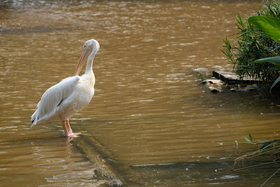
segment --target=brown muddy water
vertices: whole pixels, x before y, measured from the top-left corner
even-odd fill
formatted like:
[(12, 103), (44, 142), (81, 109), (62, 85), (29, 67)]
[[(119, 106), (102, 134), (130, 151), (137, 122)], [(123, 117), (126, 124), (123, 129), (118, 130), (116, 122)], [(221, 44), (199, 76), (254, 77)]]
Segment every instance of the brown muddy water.
[[(251, 132), (256, 142), (278, 138), (279, 110), (277, 101), (261, 92), (227, 93), (211, 94), (201, 83), (201, 79), (194, 70), (198, 68), (205, 68), (209, 70), (231, 70), (232, 66), (220, 51), (223, 39), (236, 33), (235, 16), (239, 13), (249, 15), (261, 8), (261, 1), (214, 0), (196, 1), (116, 1), (81, 1), (77, 0), (67, 1), (4, 0), (0, 2), (0, 69), (0, 94), (1, 102), (0, 127), (1, 131), (0, 150), (0, 186), (104, 186), (124, 183), (128, 186), (148, 186), (165, 187), (192, 186), (198, 187), (211, 186), (258, 186), (268, 178), (259, 174), (260, 170), (241, 172), (232, 172), (228, 170), (239, 152), (251, 147), (243, 139)], [(29, 120), (41, 96), (45, 90), (62, 79), (73, 74), (84, 41), (93, 38), (98, 40), (101, 46), (94, 63), (94, 71), (96, 75), (96, 93), (90, 105), (71, 120), (74, 131), (80, 131), (83, 135), (73, 140), (64, 137), (60, 122), (47, 123), (30, 128)], [(98, 172), (100, 168), (114, 173), (117, 179)], [(267, 186), (279, 186), (279, 180), (271, 180)]]

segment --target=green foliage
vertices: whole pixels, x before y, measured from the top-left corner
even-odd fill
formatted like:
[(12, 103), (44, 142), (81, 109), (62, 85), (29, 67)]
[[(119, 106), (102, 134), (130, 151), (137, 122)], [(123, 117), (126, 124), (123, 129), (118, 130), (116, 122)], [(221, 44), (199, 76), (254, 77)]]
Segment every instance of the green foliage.
[(270, 92), (272, 88), (273, 89), (280, 81), (280, 77), (278, 77), (274, 82), (270, 88)]
[[(278, 157), (280, 153), (280, 139), (269, 140), (256, 143), (253, 142), (253, 138), (250, 133), (248, 137), (244, 137), (246, 141), (250, 143), (251, 144), (259, 145), (258, 148), (245, 153), (245, 154), (235, 159), (235, 161), (231, 169), (234, 171), (242, 170), (246, 169), (250, 169), (258, 167), (262, 167), (266, 166), (271, 165), (271, 167), (275, 166), (275, 165), (280, 163), (279, 157)], [(255, 165), (244, 166), (240, 167), (240, 163), (244, 163), (244, 160), (247, 159), (259, 157), (263, 156), (265, 155), (269, 155), (273, 156), (272, 160), (268, 161), (265, 161), (258, 163)], [(270, 175), (270, 177), (260, 186), (263, 186), (273, 177), (279, 172), (280, 172), (280, 168), (278, 168), (275, 172)], [(239, 166), (239, 168), (235, 167)]]
[(249, 143), (252, 144), (255, 144), (253, 143), (253, 139), (251, 135), (250, 133), (248, 138), (246, 137), (243, 138)]
[[(259, 29), (269, 36), (272, 39), (277, 42), (279, 42), (280, 40), (280, 19), (267, 17), (265, 16), (255, 16), (248, 19), (248, 22), (254, 25)], [(254, 62), (254, 63), (265, 62), (269, 62), (273, 64), (277, 67), (277, 65), (279, 69), (280, 63), (280, 56), (273, 56), (275, 57), (271, 57), (259, 59), (255, 61)], [(270, 90), (276, 86), (280, 81), (280, 77), (278, 77), (274, 82), (271, 87)]]
[[(237, 35), (235, 40), (230, 40), (226, 38), (224, 41), (224, 47), (222, 51), (228, 58), (230, 62), (234, 64), (234, 71), (242, 77), (246, 76), (250, 76), (256, 78), (266, 81), (274, 81), (279, 75), (280, 66), (276, 66), (273, 64), (267, 62), (263, 63), (254, 63), (255, 60), (280, 55), (280, 44), (271, 39), (270, 37), (254, 25), (249, 23), (245, 18), (245, 20), (239, 15), (237, 15), (237, 27), (239, 31)], [(259, 11), (255, 14), (258, 16), (265, 16), (275, 18), (280, 18), (280, 1), (276, 1), (272, 3), (267, 3), (265, 10)]]
[(277, 66), (280, 66), (280, 56), (275, 56), (273, 57), (269, 57), (255, 60), (254, 63), (269, 62)]
[[(270, 57), (261, 59), (257, 59), (257, 60), (253, 62), (256, 63), (269, 62), (273, 64), (277, 67), (278, 66), (279, 68), (280, 64), (280, 56), (273, 56), (275, 57)], [(280, 81), (280, 77), (278, 77), (273, 83), (271, 87), (270, 88), (270, 92)]]
[(280, 20), (277, 18), (273, 18), (265, 16), (252, 16), (254, 17), (250, 17), (248, 20), (249, 23), (255, 26), (267, 35), (276, 42), (280, 43)]
[[(280, 68), (280, 56), (275, 56), (273, 57), (269, 57), (255, 60), (254, 63), (270, 62), (271, 63), (275, 65), (275, 70), (276, 70), (280, 69), (279, 66)], [(270, 88), (270, 92), (280, 81), (280, 77), (278, 77), (273, 83), (271, 87)]]

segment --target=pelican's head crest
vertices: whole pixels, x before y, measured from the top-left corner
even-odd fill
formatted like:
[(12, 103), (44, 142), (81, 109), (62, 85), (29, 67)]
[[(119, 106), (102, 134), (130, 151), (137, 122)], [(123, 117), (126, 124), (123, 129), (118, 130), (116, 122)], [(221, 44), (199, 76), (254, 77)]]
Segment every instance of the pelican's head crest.
[(93, 59), (96, 54), (100, 48), (100, 46), (98, 42), (94, 39), (93, 39), (86, 41), (83, 46), (83, 49), (82, 54), (76, 68), (74, 75), (78, 75), (83, 67), (85, 63), (85, 62), (87, 58), (89, 62), (93, 63)]
[(90, 39), (92, 40), (89, 40), (85, 42), (83, 47), (85, 48), (83, 49), (91, 49), (92, 53), (95, 53), (92, 55), (95, 55), (100, 48), (100, 44), (94, 39)]

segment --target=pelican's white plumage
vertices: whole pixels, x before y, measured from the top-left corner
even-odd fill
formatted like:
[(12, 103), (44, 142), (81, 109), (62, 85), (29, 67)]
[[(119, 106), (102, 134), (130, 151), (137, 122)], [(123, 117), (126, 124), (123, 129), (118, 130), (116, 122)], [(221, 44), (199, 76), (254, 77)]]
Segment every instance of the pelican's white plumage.
[[(51, 121), (62, 121), (63, 128), (65, 133), (65, 136), (76, 137), (76, 134), (72, 132), (69, 122), (69, 119), (75, 114), (89, 104), (94, 94), (94, 90), (95, 78), (92, 68), (95, 55), (100, 48), (99, 44), (96, 40), (92, 39), (87, 41), (86, 41), (83, 47), (83, 52), (80, 59), (74, 74), (74, 76), (66, 78), (57, 84), (49, 88), (42, 96), (40, 101), (37, 105), (37, 109), (31, 117), (32, 126), (41, 123)], [(88, 57), (86, 67), (85, 73), (81, 76), (78, 75), (83, 67), (86, 57)]]

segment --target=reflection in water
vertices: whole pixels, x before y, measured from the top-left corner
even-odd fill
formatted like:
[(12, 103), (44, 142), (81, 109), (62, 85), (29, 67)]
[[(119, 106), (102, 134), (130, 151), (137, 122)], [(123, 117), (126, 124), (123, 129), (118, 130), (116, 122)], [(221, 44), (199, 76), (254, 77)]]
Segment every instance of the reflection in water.
[[(211, 94), (200, 85), (200, 80), (192, 69), (199, 68), (231, 70), (231, 66), (220, 51), (222, 47), (222, 39), (235, 33), (235, 17), (237, 13), (250, 14), (259, 8), (261, 1), (93, 1), (11, 1), (7, 0), (0, 3), (0, 41), (1, 45), (0, 68), (1, 113), (0, 118), (1, 137), (0, 146), (1, 184), (8, 186), (21, 182), (31, 186), (80, 185), (84, 183), (98, 186), (104, 179), (89, 178), (95, 167), (74, 146), (62, 136), (60, 123), (50, 123), (30, 128), (29, 118), (41, 96), (45, 90), (65, 77), (72, 75), (81, 51), (80, 47), (85, 40), (96, 38), (101, 44), (100, 52), (94, 63), (96, 78), (96, 95), (91, 105), (74, 118), (73, 128), (77, 131), (83, 131), (86, 138), (94, 138), (115, 156), (113, 160), (123, 167), (119, 170), (129, 179), (132, 174), (124, 170), (133, 170), (135, 175), (143, 176), (146, 185), (161, 186), (183, 186), (190, 183), (194, 186), (217, 185), (237, 186), (241, 183), (249, 183), (245, 175), (226, 173), (227, 165), (239, 151), (232, 147), (236, 141), (245, 148), (243, 137), (250, 133), (254, 136), (256, 141), (275, 138), (279, 136), (274, 127), (278, 122), (278, 115), (259, 115), (279, 113), (278, 102), (259, 92), (241, 93)], [(36, 179), (31, 181), (26, 179), (35, 175)], [(163, 164), (176, 163), (168, 167)], [(208, 166), (214, 169), (205, 170)]]
[(75, 146), (71, 145), (71, 142), (66, 138), (60, 136), (58, 137), (51, 133), (52, 137), (53, 138), (37, 136), (31, 133), (29, 139), (2, 141), (0, 145), (1, 150), (6, 150), (1, 152), (1, 186), (19, 186), (17, 185), (23, 183), (27, 186), (55, 186), (59, 185), (63, 186), (67, 185), (68, 186), (91, 185), (93, 183), (99, 184), (103, 184), (107, 182), (107, 180), (101, 178), (97, 179), (94, 178), (94, 170), (95, 168), (91, 162), (87, 161)]

